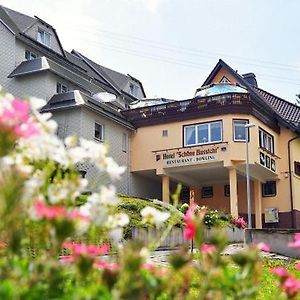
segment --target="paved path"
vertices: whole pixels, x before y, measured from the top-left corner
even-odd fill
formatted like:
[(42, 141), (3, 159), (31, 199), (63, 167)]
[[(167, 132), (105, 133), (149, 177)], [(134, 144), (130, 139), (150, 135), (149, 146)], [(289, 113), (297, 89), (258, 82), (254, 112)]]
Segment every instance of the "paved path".
[[(158, 251), (154, 251), (151, 255), (150, 258), (153, 263), (165, 266), (169, 265), (168, 264), (168, 258), (175, 250), (156, 250)], [(238, 243), (240, 244), (232, 244), (228, 245), (222, 253), (224, 255), (231, 255), (240, 251), (244, 249), (245, 247), (246, 246), (242, 243)], [(284, 256), (274, 253), (270, 253), (261, 251), (261, 255), (268, 258), (273, 259), (278, 259), (287, 261), (291, 259), (292, 258)]]

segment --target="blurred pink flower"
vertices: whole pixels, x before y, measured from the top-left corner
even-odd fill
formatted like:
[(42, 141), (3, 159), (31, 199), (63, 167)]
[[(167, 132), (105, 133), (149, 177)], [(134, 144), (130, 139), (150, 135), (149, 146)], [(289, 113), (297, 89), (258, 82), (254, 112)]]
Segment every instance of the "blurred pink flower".
[(35, 209), (35, 211), (38, 217), (41, 218), (49, 219), (50, 220), (60, 218), (64, 218), (66, 215), (66, 211), (64, 206), (47, 206), (41, 201), (35, 201), (34, 205)]
[(206, 244), (202, 244), (200, 248), (200, 250), (202, 253), (209, 254), (213, 254), (211, 253), (215, 252), (216, 249), (215, 245), (209, 244), (204, 243)]
[(94, 266), (99, 268), (101, 269), (105, 269), (113, 271), (116, 271), (120, 269), (120, 264), (118, 263), (112, 262), (108, 262), (101, 260), (97, 260), (96, 262), (95, 260)]
[(109, 245), (107, 244), (105, 244), (101, 246), (92, 245), (88, 245), (83, 243), (79, 243), (65, 242), (62, 246), (68, 249), (69, 249), (74, 257), (81, 256), (85, 256), (92, 257), (101, 256), (107, 254), (109, 250)]
[(37, 217), (39, 218), (51, 220), (55, 219), (64, 218), (70, 220), (77, 220), (84, 221), (88, 222), (91, 219), (86, 215), (82, 214), (79, 210), (74, 209), (70, 211), (67, 211), (64, 206), (48, 206), (42, 201), (38, 200), (34, 202), (34, 206)]
[(197, 207), (197, 205), (196, 204), (192, 204), (187, 211), (184, 217), (184, 221), (187, 223), (191, 222), (194, 216), (195, 210)]
[(288, 243), (288, 247), (295, 248), (300, 248), (300, 233), (296, 233), (294, 236), (294, 242)]
[(189, 222), (189, 224), (188, 222), (184, 228), (184, 233), (183, 231), (184, 237), (185, 240), (189, 240), (193, 239), (193, 238), (196, 234), (196, 226), (193, 222)]
[(299, 271), (300, 271), (300, 263), (296, 263), (295, 265), (295, 269)]
[(282, 288), (288, 296), (290, 298), (294, 297), (300, 290), (300, 281), (295, 278), (291, 276), (287, 278), (281, 286)]
[(259, 242), (261, 243), (256, 244), (257, 249), (261, 250), (265, 252), (270, 252), (271, 250), (270, 246), (263, 242)]
[(287, 278), (289, 275), (289, 274), (285, 268), (281, 266), (277, 266), (279, 267), (276, 267), (272, 269), (271, 270), (272, 273), (278, 276), (283, 279)]
[(39, 133), (39, 130), (36, 124), (31, 120), (29, 116), (30, 110), (30, 106), (28, 102), (18, 99), (14, 99), (14, 100), (5, 107), (4, 107), (0, 113), (0, 125), (6, 130), (11, 131), (18, 137), (27, 138), (31, 136)]

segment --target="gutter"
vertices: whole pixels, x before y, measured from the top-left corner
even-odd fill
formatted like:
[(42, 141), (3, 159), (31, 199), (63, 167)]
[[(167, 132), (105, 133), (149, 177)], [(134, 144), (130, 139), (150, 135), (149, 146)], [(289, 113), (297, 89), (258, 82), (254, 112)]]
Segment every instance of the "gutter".
[(291, 206), (292, 222), (292, 228), (296, 228), (296, 221), (294, 209), (293, 189), (292, 184), (292, 180), (291, 163), (291, 151), (290, 153), (291, 148), (290, 146), (293, 141), (299, 138), (300, 138), (300, 136), (296, 136), (288, 141), (288, 156), (289, 172), (289, 176), (290, 194), (290, 202)]

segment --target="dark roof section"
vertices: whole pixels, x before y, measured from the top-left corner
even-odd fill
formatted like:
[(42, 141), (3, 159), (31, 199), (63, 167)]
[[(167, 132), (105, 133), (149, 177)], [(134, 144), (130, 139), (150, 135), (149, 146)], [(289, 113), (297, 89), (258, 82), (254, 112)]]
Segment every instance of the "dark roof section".
[(24, 32), (26, 29), (38, 21), (34, 18), (18, 12), (3, 6), (1, 6), (5, 11), (15, 25), (19, 30), (20, 32)]
[(66, 93), (56, 94), (53, 96), (41, 110), (41, 112), (50, 112), (65, 109), (69, 109), (80, 106), (83, 106), (98, 112), (103, 115), (112, 119), (121, 125), (133, 130), (134, 128), (131, 123), (129, 123), (123, 115), (118, 111), (92, 98), (86, 94), (78, 90), (74, 90)]
[(5, 24), (7, 28), (15, 34), (16, 33), (20, 31), (19, 29), (8, 14), (4, 7), (0, 5), (0, 18), (1, 22)]
[(300, 124), (300, 107), (283, 99), (276, 96), (260, 88), (254, 87), (254, 88), (259, 95), (267, 102), (268, 102), (271, 107), (275, 109), (277, 113), (281, 116), (288, 122), (294, 125), (295, 126), (299, 126)]
[(77, 56), (91, 69), (105, 82), (109, 85), (119, 94), (121, 94), (121, 90), (119, 88), (115, 83), (107, 74), (103, 69), (103, 67), (97, 64), (83, 55), (77, 51), (73, 49), (71, 53)]
[[(220, 59), (216, 65), (203, 84), (203, 86), (208, 85), (219, 71), (222, 67), (223, 68), (236, 78), (238, 82), (246, 87), (253, 98), (257, 100), (257, 102), (265, 108), (270, 108), (277, 117), (278, 121), (285, 125), (288, 125), (292, 130), (297, 131), (298, 135), (300, 132), (299, 124), (300, 122), (300, 118), (297, 119), (297, 112), (296, 115), (296, 119), (292, 121), (288, 119), (290, 118), (286, 112), (287, 104), (283, 105), (282, 102), (290, 103), (286, 101), (275, 96), (256, 87), (252, 85), (241, 76), (222, 60)], [(272, 101), (267, 99), (267, 96), (263, 96), (264, 92), (267, 94), (271, 95), (277, 99)], [(294, 109), (292, 112), (294, 113)]]
[(140, 86), (145, 97), (146, 97), (142, 83), (137, 79), (130, 75), (126, 75), (98, 64), (93, 61), (82, 54), (75, 50), (72, 50), (72, 54), (76, 55), (79, 57), (95, 71), (93, 72), (98, 72), (100, 76), (102, 76), (107, 79), (107, 81), (119, 91), (124, 93), (128, 96), (136, 100), (134, 96), (131, 95), (124, 91), (124, 89), (128, 84), (131, 80), (137, 82)]

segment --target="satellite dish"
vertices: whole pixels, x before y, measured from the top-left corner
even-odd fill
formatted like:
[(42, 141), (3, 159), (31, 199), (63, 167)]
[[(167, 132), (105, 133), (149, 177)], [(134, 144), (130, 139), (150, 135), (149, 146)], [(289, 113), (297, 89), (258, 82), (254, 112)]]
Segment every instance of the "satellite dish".
[(117, 99), (116, 95), (106, 92), (102, 92), (95, 94), (91, 97), (95, 100), (101, 102), (111, 102), (116, 100)]

